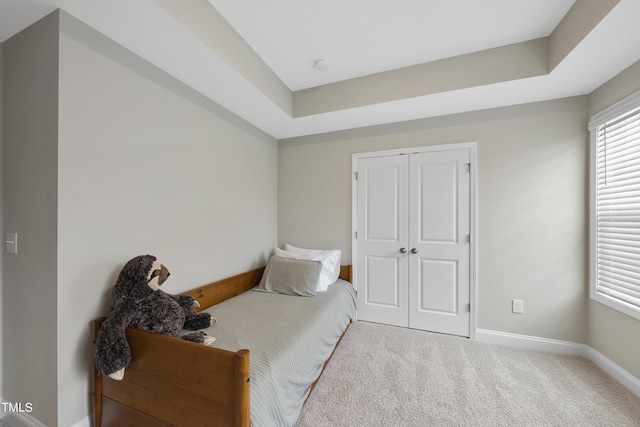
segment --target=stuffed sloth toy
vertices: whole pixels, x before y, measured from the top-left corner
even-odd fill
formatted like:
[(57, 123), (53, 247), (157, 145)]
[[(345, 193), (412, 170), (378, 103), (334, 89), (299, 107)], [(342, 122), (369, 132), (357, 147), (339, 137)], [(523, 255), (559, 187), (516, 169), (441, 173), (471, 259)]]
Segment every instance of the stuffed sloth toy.
[[(131, 259), (122, 269), (113, 288), (110, 310), (100, 329), (94, 348), (95, 359), (99, 375), (119, 380), (123, 379), (125, 367), (131, 362), (131, 350), (127, 341), (125, 330), (130, 327), (169, 336), (177, 337), (183, 328), (191, 330), (205, 329), (217, 321), (208, 313), (196, 313), (192, 306), (200, 306), (193, 297), (184, 295), (171, 295), (159, 289), (169, 275), (167, 268), (158, 262), (155, 256), (143, 255)], [(209, 345), (216, 339), (198, 331), (180, 337), (180, 338), (201, 344)]]

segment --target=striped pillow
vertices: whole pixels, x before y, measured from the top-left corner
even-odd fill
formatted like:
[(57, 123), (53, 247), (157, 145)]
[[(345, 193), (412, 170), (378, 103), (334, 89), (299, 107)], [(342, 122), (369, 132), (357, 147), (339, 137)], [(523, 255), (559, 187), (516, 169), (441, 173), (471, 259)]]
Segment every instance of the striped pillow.
[(279, 293), (283, 294), (301, 296), (315, 296), (317, 284), (322, 270), (322, 265), (320, 261), (302, 260), (285, 258), (277, 256), (272, 256), (268, 262), (262, 277), (260, 283), (255, 289), (259, 291)]

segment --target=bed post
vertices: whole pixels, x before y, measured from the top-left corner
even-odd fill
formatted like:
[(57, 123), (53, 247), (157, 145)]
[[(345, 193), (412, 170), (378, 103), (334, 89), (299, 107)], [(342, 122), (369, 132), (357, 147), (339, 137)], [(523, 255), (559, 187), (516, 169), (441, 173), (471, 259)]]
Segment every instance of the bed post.
[(237, 372), (236, 383), (236, 421), (238, 427), (249, 427), (250, 423), (250, 352), (245, 349), (236, 352), (237, 360), (236, 368)]
[[(101, 427), (102, 405), (102, 379), (99, 375), (94, 361), (93, 368), (94, 373), (93, 378), (94, 383), (93, 392), (93, 398), (94, 412), (93, 410), (94, 418), (94, 427)], [(94, 344), (100, 330), (104, 318), (100, 318), (93, 322), (93, 340)]]
[(101, 427), (101, 419), (102, 411), (101, 402), (102, 404), (101, 390), (102, 380), (97, 373), (97, 369), (96, 371), (94, 367), (95, 372), (94, 373), (94, 390), (93, 394), (94, 414), (94, 427)]
[(353, 272), (352, 265), (348, 265), (346, 266), (342, 266), (340, 267), (340, 271), (339, 278), (343, 280), (347, 281), (353, 284)]

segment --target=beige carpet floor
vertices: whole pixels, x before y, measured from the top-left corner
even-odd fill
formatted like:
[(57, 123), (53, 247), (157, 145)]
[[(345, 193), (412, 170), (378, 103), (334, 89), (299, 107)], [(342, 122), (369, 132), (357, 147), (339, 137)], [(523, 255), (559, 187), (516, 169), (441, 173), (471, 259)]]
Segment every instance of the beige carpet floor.
[(364, 322), (353, 322), (301, 413), (295, 427), (380, 426), (592, 426), (640, 426), (640, 399), (585, 358), (531, 351), (477, 342), (462, 338)]

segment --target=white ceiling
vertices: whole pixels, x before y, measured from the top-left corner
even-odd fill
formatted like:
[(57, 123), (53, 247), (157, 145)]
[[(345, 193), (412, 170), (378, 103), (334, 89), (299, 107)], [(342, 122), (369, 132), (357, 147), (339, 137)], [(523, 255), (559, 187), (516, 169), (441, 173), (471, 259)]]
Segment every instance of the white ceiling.
[[(323, 87), (328, 84), (373, 74), (549, 36), (576, 1), (574, 0), (322, 0), (85, 0), (0, 0), (0, 42), (59, 7), (264, 131), (278, 139), (537, 101), (586, 94), (640, 59), (640, 26), (635, 22), (640, 14), (640, 0), (622, 0), (589, 32), (581, 37), (576, 45), (552, 71), (538, 75), (423, 94), (410, 95), (295, 117), (293, 99), (303, 89)], [(235, 31), (217, 39), (206, 32), (222, 31), (221, 25), (201, 20), (222, 15)], [(330, 61), (330, 69), (317, 71), (313, 64), (320, 58)], [(242, 48), (242, 38), (250, 48), (241, 61), (233, 54)], [(183, 17), (206, 6), (212, 14)], [(241, 62), (255, 55), (254, 62)], [(597, 0), (576, 0), (595, 4)]]
[[(496, 47), (548, 36), (571, 7), (576, 0), (377, 0), (272, 0), (268, 1), (256, 0), (235, 1), (231, 0), (208, 0), (292, 91), (298, 90), (375, 73)], [(314, 67), (315, 62), (323, 57), (331, 63), (330, 69), (319, 73)]]

